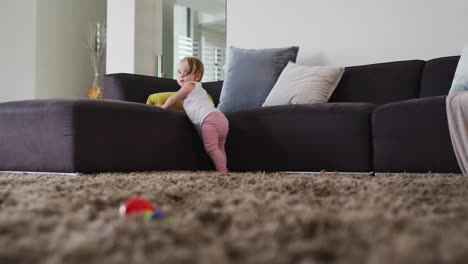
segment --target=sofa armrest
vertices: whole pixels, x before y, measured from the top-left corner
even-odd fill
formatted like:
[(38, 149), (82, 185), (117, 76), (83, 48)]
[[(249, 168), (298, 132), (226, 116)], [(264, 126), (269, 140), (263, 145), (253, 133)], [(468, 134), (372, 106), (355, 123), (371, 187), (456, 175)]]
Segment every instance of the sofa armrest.
[(437, 173), (461, 173), (453, 149), (449, 132), (446, 110), (446, 96), (437, 96), (433, 97), (421, 98), (386, 104), (377, 108), (373, 113), (372, 118), (373, 143), (374, 151), (374, 171), (383, 173), (392, 172), (426, 173), (430, 171)]
[(141, 75), (120, 73), (118, 74), (110, 74), (104, 76), (103, 89), (103, 98), (107, 99), (134, 102), (145, 103), (149, 95), (154, 93), (172, 91), (177, 91), (179, 87), (176, 80)]

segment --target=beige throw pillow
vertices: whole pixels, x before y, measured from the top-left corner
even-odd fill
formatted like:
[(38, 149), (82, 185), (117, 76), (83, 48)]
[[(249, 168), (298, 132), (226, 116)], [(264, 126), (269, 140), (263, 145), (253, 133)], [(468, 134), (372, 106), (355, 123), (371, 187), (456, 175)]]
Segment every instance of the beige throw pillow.
[(338, 84), (344, 72), (344, 67), (320, 66), (304, 66), (289, 62), (282, 72), (277, 81), (262, 106), (286, 105), (291, 104), (302, 104), (325, 103), (328, 101)]

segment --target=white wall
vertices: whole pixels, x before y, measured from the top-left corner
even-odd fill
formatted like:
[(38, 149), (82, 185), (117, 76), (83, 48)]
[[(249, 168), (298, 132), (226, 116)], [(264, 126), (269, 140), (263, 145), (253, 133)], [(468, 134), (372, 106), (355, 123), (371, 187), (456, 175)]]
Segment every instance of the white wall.
[[(90, 56), (87, 49), (82, 45), (88, 38), (90, 24), (97, 22), (106, 22), (106, 0), (37, 0), (37, 34), (36, 57), (36, 98), (71, 97), (87, 97), (86, 93), (87, 87), (91, 86), (94, 74)], [(106, 70), (102, 69), (100, 73), (104, 74)]]
[(36, 0), (16, 0), (14, 1), (1, 1), (0, 16), (0, 34), (2, 35), (0, 43), (0, 78), (1, 82), (0, 91), (0, 102), (34, 98), (35, 54), (35, 38)]
[(107, 23), (108, 27), (107, 54), (106, 73), (117, 73), (121, 72), (134, 73), (135, 30), (135, 0), (110, 0), (107, 6)]
[(135, 72), (144, 75), (156, 75), (156, 69), (157, 62), (156, 51), (157, 49), (156, 32), (161, 29), (159, 28), (161, 17), (155, 15), (156, 9), (161, 10), (159, 1), (151, 0), (137, 0), (136, 5), (136, 10), (135, 25)]
[(452, 0), (448, 1), (438, 0), (355, 0), (351, 1), (335, 0), (288, 0), (227, 0), (227, 28), (228, 46), (232, 45), (245, 48), (256, 48), (279, 47), (294, 45), (301, 46), (297, 62), (308, 65), (342, 65), (346, 66), (398, 60), (417, 59), (429, 59), (444, 56), (459, 55), (464, 44), (468, 42), (468, 17), (465, 13), (468, 9), (468, 0)]
[(92, 84), (93, 72), (89, 55), (83, 44), (87, 37), (89, 22), (99, 21), (106, 22), (106, 0), (20, 0), (10, 1), (2, 0), (0, 11), (0, 33), (2, 37), (0, 43), (0, 79), (2, 83), (0, 90), (0, 102), (6, 101), (42, 98), (71, 97), (86, 97), (86, 88)]
[(147, 75), (156, 75), (157, 67), (157, 59), (156, 55), (160, 52), (161, 47), (160, 42), (162, 27), (161, 10), (162, 0), (114, 0), (108, 1), (107, 10), (108, 37), (107, 54), (107, 74), (116, 73), (133, 73)]

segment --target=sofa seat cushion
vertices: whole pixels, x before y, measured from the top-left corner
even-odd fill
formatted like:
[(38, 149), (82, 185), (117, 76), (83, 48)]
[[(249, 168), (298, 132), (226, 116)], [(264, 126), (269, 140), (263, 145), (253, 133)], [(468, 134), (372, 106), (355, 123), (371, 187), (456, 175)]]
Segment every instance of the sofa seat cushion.
[(184, 112), (173, 110), (163, 110), (159, 108), (142, 104), (107, 100), (77, 99), (48, 99), (45, 100), (17, 101), (0, 104), (0, 170), (17, 171), (74, 172), (146, 171), (151, 170), (193, 170), (210, 169), (212, 166), (196, 131)]
[(364, 172), (372, 170), (371, 133), (370, 119), (372, 110), (377, 106), (372, 104), (362, 103), (329, 103), (325, 104), (295, 105), (265, 107), (258, 109), (235, 112), (226, 114), (231, 124), (226, 144), (228, 166), (231, 170), (246, 171), (254, 170), (275, 171), (322, 171)]
[(380, 107), (375, 110), (372, 117), (372, 127), (374, 142), (374, 168), (376, 172), (399, 172), (422, 173), (430, 172), (447, 173), (461, 173), (453, 149), (449, 133), (446, 109), (446, 96), (438, 96), (436, 97), (416, 99), (388, 104)]

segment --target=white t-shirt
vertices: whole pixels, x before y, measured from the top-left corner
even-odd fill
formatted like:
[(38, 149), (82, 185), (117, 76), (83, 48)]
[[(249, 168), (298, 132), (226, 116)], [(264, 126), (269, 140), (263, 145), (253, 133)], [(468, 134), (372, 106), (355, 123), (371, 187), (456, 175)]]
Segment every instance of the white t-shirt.
[(210, 99), (207, 92), (202, 86), (200, 82), (190, 82), (195, 84), (195, 88), (187, 96), (183, 101), (183, 106), (185, 111), (187, 115), (194, 125), (199, 132), (201, 128), (201, 124), (207, 115), (213, 112), (218, 111), (214, 104)]

